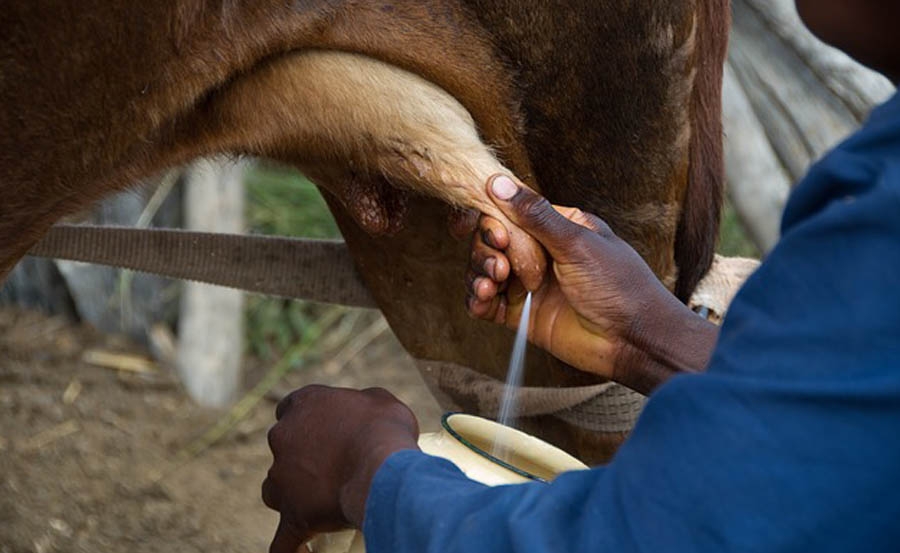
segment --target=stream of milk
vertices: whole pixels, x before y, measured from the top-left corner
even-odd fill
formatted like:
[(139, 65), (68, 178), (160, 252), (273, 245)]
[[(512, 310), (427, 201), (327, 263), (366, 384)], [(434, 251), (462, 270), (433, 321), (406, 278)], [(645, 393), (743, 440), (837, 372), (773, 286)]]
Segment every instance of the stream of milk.
[[(509, 365), (507, 378), (498, 418), (498, 422), (506, 426), (510, 426), (516, 414), (517, 389), (521, 386), (527, 343), (528, 330), (532, 305), (532, 295), (530, 291), (526, 297), (515, 338)], [(493, 456), (502, 458), (507, 448), (501, 439), (497, 438), (494, 442), (492, 452)]]

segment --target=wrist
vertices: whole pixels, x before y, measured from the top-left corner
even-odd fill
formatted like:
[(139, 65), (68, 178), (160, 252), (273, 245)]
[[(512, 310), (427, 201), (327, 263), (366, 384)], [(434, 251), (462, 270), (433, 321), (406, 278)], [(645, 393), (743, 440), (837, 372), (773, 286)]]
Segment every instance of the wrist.
[(405, 450), (418, 450), (418, 445), (414, 442), (399, 441), (391, 443), (381, 443), (369, 449), (362, 455), (357, 457), (360, 461), (356, 464), (355, 469), (348, 480), (341, 488), (339, 498), (340, 505), (344, 518), (356, 528), (362, 528), (367, 500), (372, 483), (378, 471), (392, 454)]
[(697, 315), (666, 291), (638, 310), (627, 333), (620, 342), (615, 359), (614, 380), (647, 395), (661, 384), (676, 374), (703, 371), (708, 363), (718, 336), (718, 327)]

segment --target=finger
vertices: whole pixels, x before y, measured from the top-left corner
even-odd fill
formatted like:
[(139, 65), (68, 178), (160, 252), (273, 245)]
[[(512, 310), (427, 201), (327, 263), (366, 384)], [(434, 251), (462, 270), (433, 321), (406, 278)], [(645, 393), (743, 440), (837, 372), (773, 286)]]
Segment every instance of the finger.
[(503, 296), (504, 301), (502, 321), (497, 321), (513, 329), (517, 328), (518, 323), (524, 303), (528, 291), (520, 280), (514, 279)]
[(516, 280), (511, 283), (506, 292), (507, 297), (511, 303), (519, 304), (523, 304), (529, 291), (524, 286), (520, 281)]
[(470, 269), (467, 269), (465, 277), (465, 286), (467, 297), (474, 297), (475, 283), (481, 277)]
[(498, 295), (487, 301), (481, 301), (474, 297), (469, 297), (467, 301), (467, 311), (472, 318), (493, 322), (499, 324), (505, 324), (506, 300), (503, 296)]
[(509, 234), (505, 226), (496, 218), (485, 215), (480, 218), (478, 224), (479, 233), (482, 237), (483, 241), (491, 247), (499, 250), (503, 250), (509, 247)]
[(470, 269), (478, 275), (486, 276), (498, 282), (505, 280), (509, 277), (509, 261), (505, 254), (499, 250), (491, 246), (485, 242), (485, 237), (478, 233), (473, 240), (472, 249), (470, 260)]
[(298, 549), (303, 545), (305, 538), (294, 526), (285, 519), (284, 515), (281, 516), (275, 535), (269, 549), (269, 553), (297, 553)]
[(504, 296), (498, 296), (498, 303), (496, 308), (492, 316), (491, 320), (496, 324), (506, 324), (508, 313), (508, 299)]
[(476, 275), (472, 277), (467, 289), (467, 296), (472, 297), (481, 302), (489, 302), (499, 293), (499, 285), (489, 278)]
[(482, 250), (477, 252), (473, 250), (472, 258), (469, 269), (476, 277), (481, 276), (489, 278), (499, 284), (507, 280), (510, 275), (510, 263), (506, 256), (495, 250)]
[(496, 205), (511, 221), (536, 239), (548, 250), (552, 257), (558, 260), (565, 260), (573, 242), (584, 236), (587, 231), (584, 227), (569, 220), (555, 209), (548, 200), (526, 187), (517, 185), (513, 180), (504, 175), (498, 175), (489, 182), (488, 192)]
[(497, 294), (499, 290), (498, 284), (490, 278), (482, 277), (476, 280), (474, 288), (474, 294), (477, 299), (481, 301), (491, 301)]
[(489, 301), (499, 292), (499, 284), (489, 278), (475, 274), (473, 271), (469, 270), (465, 276), (467, 297), (472, 297), (480, 301)]

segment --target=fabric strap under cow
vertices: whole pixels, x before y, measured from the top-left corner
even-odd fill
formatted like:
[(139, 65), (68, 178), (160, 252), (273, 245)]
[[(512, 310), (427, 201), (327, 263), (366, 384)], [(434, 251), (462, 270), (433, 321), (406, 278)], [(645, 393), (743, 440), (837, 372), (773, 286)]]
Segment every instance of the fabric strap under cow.
[[(235, 235), (164, 229), (143, 229), (81, 225), (56, 225), (28, 255), (107, 265), (174, 278), (196, 281), (270, 295), (361, 307), (376, 307), (375, 302), (359, 276), (344, 242), (249, 235)], [(608, 384), (599, 386), (559, 389), (523, 389), (521, 401), (523, 417), (552, 414), (568, 422), (594, 431), (623, 432), (630, 428), (643, 404), (642, 397), (620, 386)], [(439, 376), (435, 384), (447, 391), (472, 395), (479, 398), (477, 409), (482, 415), (493, 416), (504, 389), (504, 383), (458, 365), (419, 361), (420, 370), (426, 378)]]
[(29, 255), (108, 265), (172, 278), (190, 280), (270, 295), (369, 308), (376, 308), (374, 300), (358, 274), (345, 243), (337, 240), (318, 240), (249, 235), (236, 235), (164, 229), (144, 229), (71, 225), (57, 225), (30, 251)]
[[(270, 295), (376, 309), (375, 302), (356, 270), (346, 245), (341, 241), (243, 235), (214, 234), (190, 231), (86, 226), (57, 225), (28, 255), (108, 265), (175, 278), (197, 281)], [(525, 416), (551, 415), (571, 424), (596, 432), (627, 433), (643, 406), (643, 396), (610, 382), (596, 386), (559, 389), (543, 388), (522, 388), (519, 400)], [(433, 390), (476, 399), (476, 408), (482, 415), (493, 416), (505, 387), (504, 383), (458, 365), (419, 360), (419, 369)], [(704, 305), (720, 320), (737, 289), (759, 264), (754, 260), (716, 257), (712, 269), (699, 286), (691, 303)]]

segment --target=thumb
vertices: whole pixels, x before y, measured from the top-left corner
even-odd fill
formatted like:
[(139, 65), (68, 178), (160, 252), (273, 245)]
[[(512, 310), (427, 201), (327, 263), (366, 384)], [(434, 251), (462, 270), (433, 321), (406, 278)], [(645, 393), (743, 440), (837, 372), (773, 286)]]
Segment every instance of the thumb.
[(303, 545), (304, 539), (293, 525), (282, 514), (277, 529), (269, 550), (270, 553), (298, 553), (298, 551), (302, 551), (301, 546)]
[(548, 200), (527, 187), (518, 185), (506, 175), (496, 175), (488, 181), (488, 193), (495, 204), (512, 222), (533, 237), (544, 246), (554, 259), (565, 261), (575, 240), (585, 232), (590, 232), (587, 228), (570, 220), (556, 210)]

